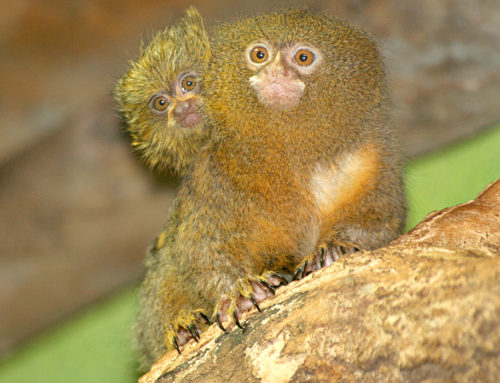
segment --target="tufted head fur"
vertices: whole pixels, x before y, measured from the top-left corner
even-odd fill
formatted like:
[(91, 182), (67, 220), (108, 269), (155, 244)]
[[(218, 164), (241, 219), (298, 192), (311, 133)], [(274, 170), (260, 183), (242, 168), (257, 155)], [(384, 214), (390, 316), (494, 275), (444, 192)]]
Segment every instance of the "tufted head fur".
[[(163, 168), (170, 167), (182, 173), (188, 168), (208, 135), (208, 131), (202, 111), (201, 80), (210, 56), (209, 40), (202, 17), (194, 7), (190, 7), (178, 24), (171, 26), (156, 34), (148, 45), (142, 46), (139, 60), (130, 63), (129, 71), (116, 83), (115, 98), (132, 139), (132, 144), (139, 152), (146, 163), (151, 167)], [(183, 88), (182, 81), (186, 82), (188, 78), (189, 89)]]

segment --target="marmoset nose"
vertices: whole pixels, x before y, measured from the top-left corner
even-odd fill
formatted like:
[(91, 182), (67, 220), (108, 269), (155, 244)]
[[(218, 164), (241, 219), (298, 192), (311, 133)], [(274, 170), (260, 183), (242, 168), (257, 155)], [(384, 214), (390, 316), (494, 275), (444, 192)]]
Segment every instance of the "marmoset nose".
[(178, 114), (182, 114), (186, 112), (191, 106), (190, 102), (188, 101), (182, 101), (178, 102), (175, 108), (175, 113)]
[(173, 111), (174, 117), (179, 124), (184, 127), (191, 127), (199, 123), (202, 119), (201, 114), (196, 106), (196, 101), (193, 99), (187, 99), (189, 100), (178, 101)]

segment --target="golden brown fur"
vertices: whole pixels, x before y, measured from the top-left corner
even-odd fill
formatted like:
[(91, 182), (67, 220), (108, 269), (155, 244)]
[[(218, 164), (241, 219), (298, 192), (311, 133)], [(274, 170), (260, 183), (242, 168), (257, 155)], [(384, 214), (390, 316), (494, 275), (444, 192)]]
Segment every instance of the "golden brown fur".
[[(141, 48), (140, 58), (135, 62), (131, 62), (129, 71), (119, 80), (115, 89), (115, 97), (132, 139), (132, 144), (148, 166), (162, 170), (170, 167), (181, 174), (185, 173), (196, 157), (200, 148), (207, 139), (209, 130), (204, 119), (195, 126), (187, 128), (180, 125), (172, 113), (176, 105), (172, 106), (167, 115), (157, 115), (150, 109), (151, 97), (160, 92), (174, 93), (173, 85), (177, 77), (186, 71), (195, 71), (201, 76), (205, 70), (210, 56), (209, 41), (202, 17), (192, 6), (177, 25), (170, 26), (155, 35), (149, 45)], [(202, 100), (200, 93), (188, 95), (196, 100), (201, 110)], [(180, 100), (173, 95), (173, 103), (178, 104)]]
[[(141, 289), (141, 312), (138, 325), (139, 340), (143, 348), (144, 366), (148, 366), (194, 327), (202, 330), (205, 326), (199, 312), (209, 315), (221, 312), (221, 297), (229, 297), (234, 315), (238, 297), (249, 298), (253, 285), (247, 281), (270, 270), (292, 273), (302, 261), (322, 243), (351, 243), (360, 248), (371, 249), (385, 244), (400, 233), (404, 225), (405, 211), (400, 159), (388, 121), (385, 76), (376, 44), (364, 33), (330, 17), (305, 10), (290, 10), (266, 14), (223, 25), (218, 28), (211, 44), (213, 53), (204, 81), (206, 112), (213, 127), (213, 134), (184, 179), (172, 208), (165, 230), (147, 261), (147, 275)], [(249, 44), (264, 39), (280, 50), (297, 42), (312, 45), (321, 52), (323, 58), (317, 70), (307, 75), (296, 75), (306, 86), (298, 102), (284, 109), (268, 107), (262, 103), (248, 79), (256, 73), (247, 64), (245, 53)]]

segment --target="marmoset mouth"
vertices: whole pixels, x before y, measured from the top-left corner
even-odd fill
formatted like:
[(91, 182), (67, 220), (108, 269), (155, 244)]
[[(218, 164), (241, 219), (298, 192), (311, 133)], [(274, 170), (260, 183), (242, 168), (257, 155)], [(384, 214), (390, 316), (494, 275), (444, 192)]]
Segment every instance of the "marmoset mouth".
[(202, 114), (196, 104), (194, 100), (189, 99), (189, 100), (180, 101), (176, 106), (174, 112), (174, 117), (177, 122), (183, 127), (188, 128), (192, 127), (198, 124), (202, 121)]

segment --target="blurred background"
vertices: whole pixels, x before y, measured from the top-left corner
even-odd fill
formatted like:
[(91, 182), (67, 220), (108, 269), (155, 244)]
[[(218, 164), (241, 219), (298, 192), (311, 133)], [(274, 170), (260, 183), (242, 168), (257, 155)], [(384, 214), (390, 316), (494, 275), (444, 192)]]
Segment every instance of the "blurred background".
[(112, 90), (115, 82), (127, 68), (128, 60), (137, 58), (140, 42), (149, 40), (154, 32), (177, 20), (188, 5), (196, 5), (211, 29), (216, 23), (275, 7), (305, 5), (347, 20), (373, 34), (380, 42), (392, 88), (395, 126), (401, 131), (403, 149), (408, 159), (407, 174), (411, 227), (430, 211), (469, 200), (500, 175), (500, 75), (500, 3), (496, 0), (431, 1), (371, 0), (250, 1), (236, 0), (165, 1), (149, 0), (20, 0), (3, 3), (0, 24), (0, 382), (48, 381), (133, 382), (137, 377), (128, 335), (135, 311), (134, 290), (142, 274), (145, 249), (160, 229), (179, 181), (172, 175), (154, 175), (137, 161), (121, 128), (114, 109)]

